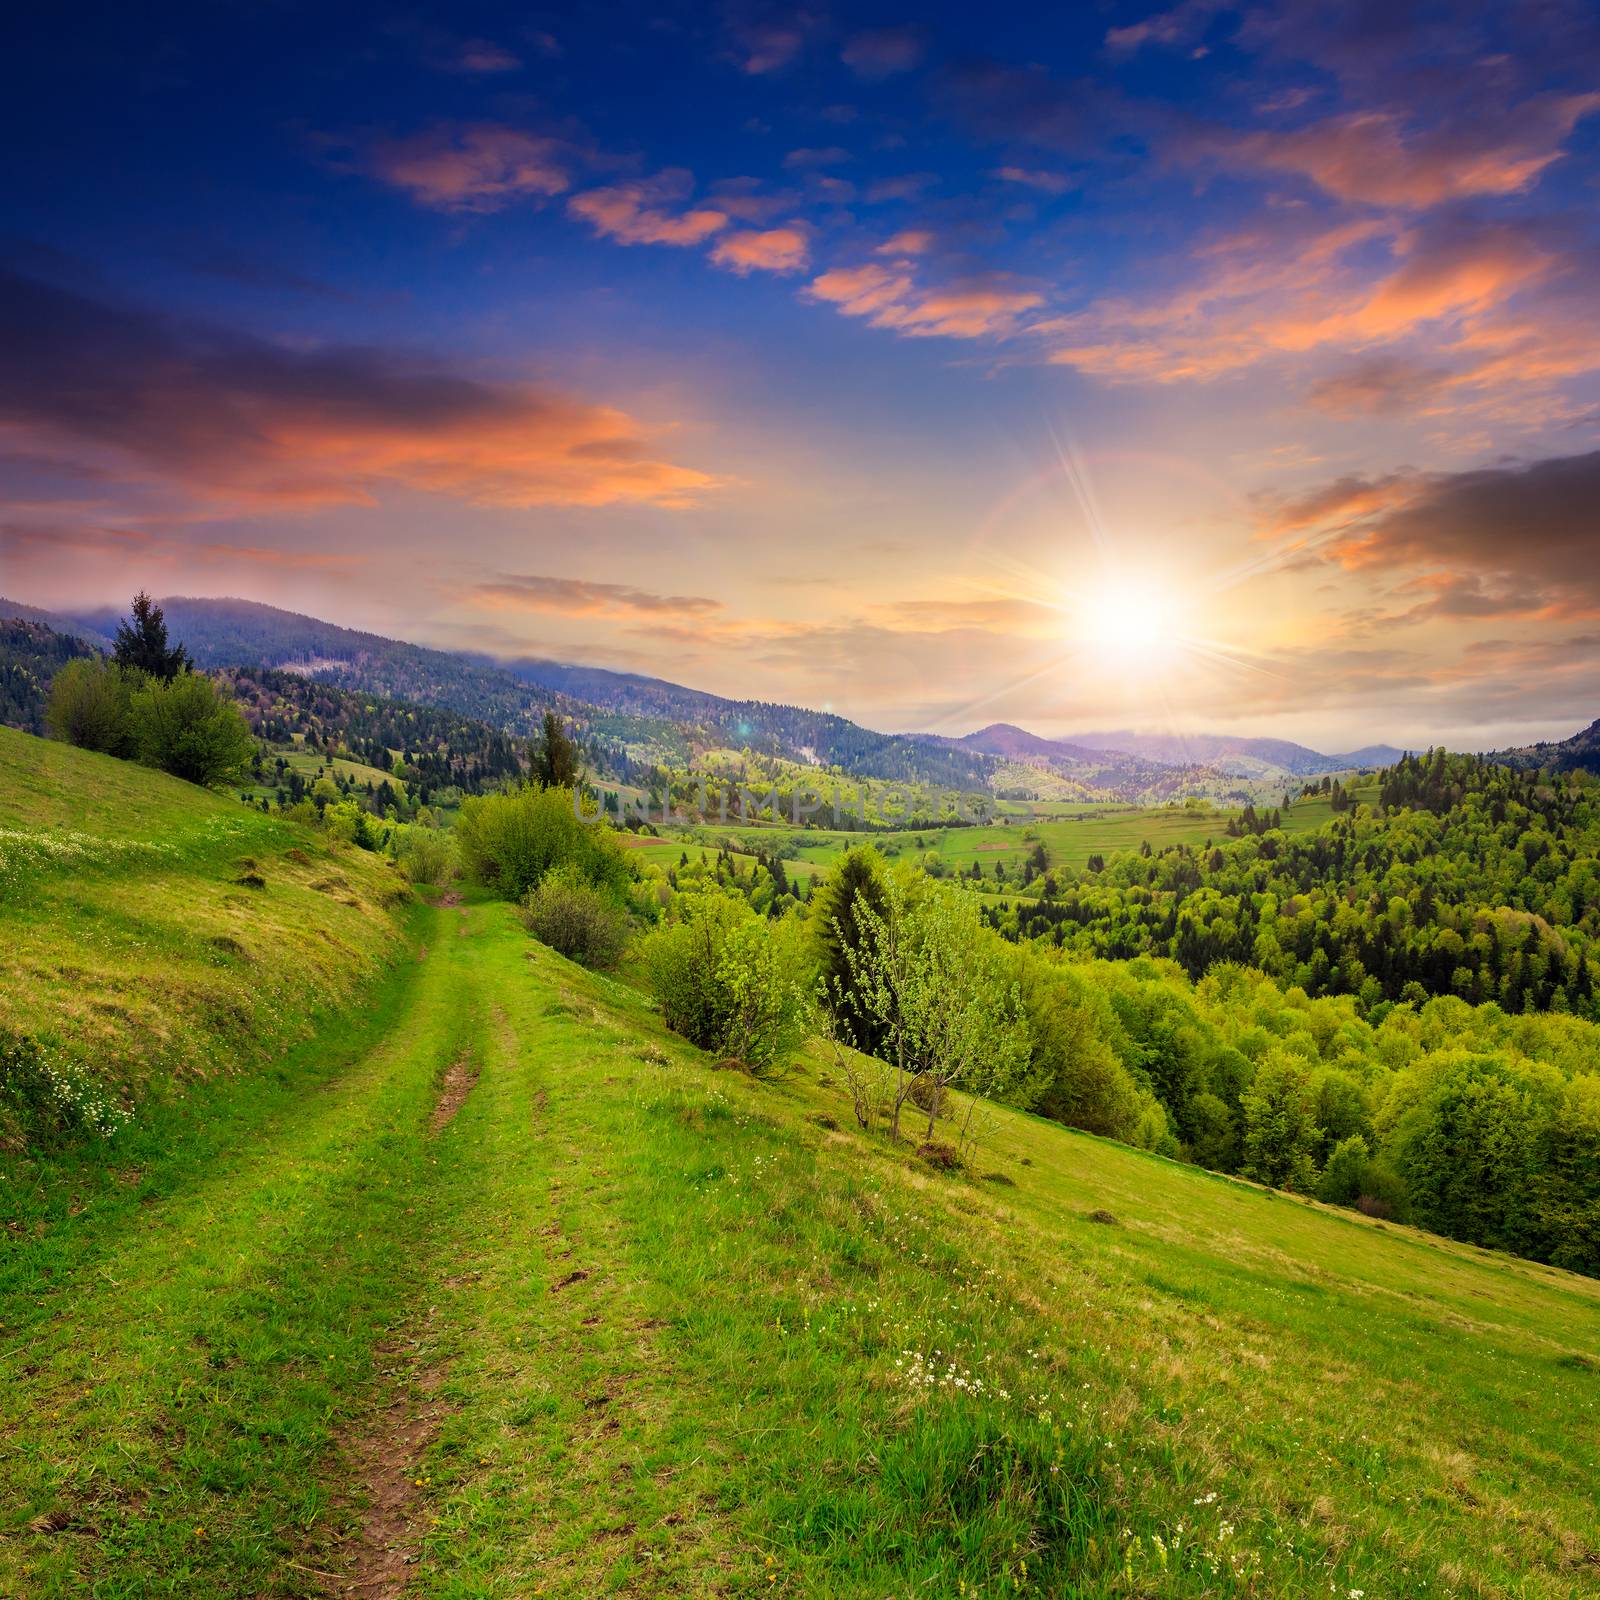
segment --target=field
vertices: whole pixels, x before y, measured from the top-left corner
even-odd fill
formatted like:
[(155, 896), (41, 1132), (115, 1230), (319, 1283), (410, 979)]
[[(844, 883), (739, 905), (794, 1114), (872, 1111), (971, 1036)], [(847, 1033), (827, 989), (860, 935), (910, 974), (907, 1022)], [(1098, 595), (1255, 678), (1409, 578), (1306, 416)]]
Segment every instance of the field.
[[(855, 845), (872, 844), (892, 858), (922, 863), (928, 855), (936, 856), (948, 873), (967, 873), (978, 863), (994, 892), (1005, 892), (992, 881), (996, 864), (1002, 864), (1013, 883), (1019, 869), (1043, 842), (1051, 865), (1080, 870), (1091, 857), (1138, 851), (1145, 842), (1155, 851), (1177, 844), (1199, 845), (1224, 839), (1229, 818), (1238, 813), (1207, 808), (1072, 805), (1054, 807), (1054, 812), (989, 826), (868, 833), (772, 826), (704, 825), (667, 830), (659, 841), (646, 838), (631, 843), (641, 859), (674, 865), (683, 850), (713, 849), (725, 841), (744, 851), (779, 851), (792, 845), (796, 854), (785, 859), (785, 869), (795, 876), (814, 876)], [(1333, 815), (1329, 801), (1320, 797), (1298, 800), (1282, 818), (1285, 832), (1310, 832), (1323, 825)], [(1376, 788), (1353, 790), (1358, 802), (1376, 799)]]
[[(1600, 1592), (1600, 1283), (1320, 1208), (1000, 1110), (970, 1171), (947, 1175), (855, 1128), (830, 1062), (813, 1053), (776, 1083), (724, 1071), (668, 1033), (634, 989), (578, 970), (530, 941), (508, 906), (472, 895), (414, 911), (404, 960), (266, 1071), (193, 1082), (184, 1098), (157, 1100), (114, 1139), (4, 1166), (0, 1271), (0, 1594), (134, 1596), (898, 1595), (1552, 1597)], [(126, 794), (100, 816), (108, 839), (172, 819), (160, 781), (129, 767)], [(19, 784), (2, 768), (5, 806), (46, 821), (82, 773), (42, 768)], [(119, 981), (109, 964), (80, 980), (85, 1005)], [(25, 947), (61, 936), (30, 921), (7, 931)], [(82, 878), (84, 901), (119, 880)]]

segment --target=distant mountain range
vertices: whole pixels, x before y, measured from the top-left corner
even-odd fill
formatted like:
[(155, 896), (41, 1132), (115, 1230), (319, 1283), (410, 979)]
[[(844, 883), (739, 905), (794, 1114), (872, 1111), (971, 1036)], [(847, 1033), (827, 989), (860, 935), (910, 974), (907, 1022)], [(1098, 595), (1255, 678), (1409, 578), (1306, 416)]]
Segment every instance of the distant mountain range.
[(1489, 759), (1527, 770), (1546, 768), (1556, 771), (1586, 770), (1600, 773), (1600, 719), (1587, 728), (1563, 741), (1547, 742), (1495, 752)]
[(1294, 742), (1277, 739), (1211, 734), (1164, 735), (1114, 731), (1085, 733), (1074, 737), (1074, 745), (1143, 756), (1148, 759), (1176, 765), (1207, 764), (1251, 776), (1251, 763), (1262, 763), (1297, 776), (1321, 775), (1327, 771), (1387, 767), (1407, 753), (1387, 744), (1371, 745), (1351, 752), (1324, 754)]
[[(1057, 741), (1002, 722), (961, 737), (877, 732), (830, 713), (758, 701), (729, 699), (660, 679), (532, 657), (509, 660), (430, 649), (246, 600), (172, 597), (161, 600), (169, 628), (202, 668), (265, 667), (297, 671), (341, 687), (395, 700), (438, 706), (526, 737), (548, 708), (580, 724), (595, 751), (657, 752), (660, 760), (681, 764), (703, 749), (731, 747), (892, 781), (974, 790), (1004, 785), (1009, 793), (1029, 786), (1028, 772), (1053, 774), (1072, 793), (1130, 800), (1168, 799), (1191, 793), (1243, 797), (1246, 785), (1271, 786), (1322, 773), (1390, 764), (1403, 752), (1384, 744), (1330, 756), (1287, 741), (1206, 734), (1183, 736), (1110, 731)], [(18, 616), (106, 650), (120, 615), (108, 607), (63, 614), (0, 599), (0, 617)]]

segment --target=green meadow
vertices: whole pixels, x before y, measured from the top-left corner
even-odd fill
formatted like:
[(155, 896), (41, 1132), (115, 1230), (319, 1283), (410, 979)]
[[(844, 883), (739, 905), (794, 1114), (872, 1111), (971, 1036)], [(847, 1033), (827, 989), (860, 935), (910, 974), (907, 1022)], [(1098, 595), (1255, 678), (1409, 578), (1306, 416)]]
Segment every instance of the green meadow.
[[(0, 778), (5, 836), (78, 837), (78, 856), (40, 858), (8, 879), (3, 1001), (88, 1069), (87, 1041), (131, 1041), (164, 1017), (173, 1040), (217, 1053), (206, 1073), (124, 1043), (105, 1058), (118, 1084), (142, 1085), (134, 1118), (109, 1138), (5, 1151), (0, 1180), (0, 1593), (31, 1597), (684, 1595), (977, 1596), (1565, 1597), (1600, 1592), (1600, 1282), (1322, 1207), (993, 1107), (977, 1159), (946, 1173), (854, 1125), (836, 1062), (813, 1046), (771, 1080), (724, 1068), (670, 1033), (637, 989), (576, 967), (530, 939), (511, 906), (470, 891), (401, 903), (388, 868), (264, 818), (137, 769), (7, 736)], [(223, 929), (249, 951), (248, 981), (218, 989), (241, 957), (207, 945)], [(226, 992), (253, 1006), (247, 1023), (217, 1021)]]

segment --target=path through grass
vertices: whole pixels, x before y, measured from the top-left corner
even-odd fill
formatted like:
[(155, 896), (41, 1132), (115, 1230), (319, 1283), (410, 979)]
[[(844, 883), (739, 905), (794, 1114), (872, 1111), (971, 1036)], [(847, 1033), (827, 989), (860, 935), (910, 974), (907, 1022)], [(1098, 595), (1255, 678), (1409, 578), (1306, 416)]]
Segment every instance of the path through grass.
[(719, 1071), (663, 1032), (638, 995), (531, 945), (507, 906), (475, 901), (419, 912), (419, 945), (362, 1014), (273, 1074), (170, 1109), (128, 1149), (125, 1176), (95, 1186), (64, 1158), (3, 1199), (11, 1224), (0, 1303), (0, 1594), (273, 1596), (911, 1595), (1549, 1597), (1600, 1592), (1600, 1285), (1328, 1213), (1021, 1117), (1001, 1115), (976, 1172), (946, 1178), (852, 1130), (842, 1096), (815, 1061), (778, 1085)]

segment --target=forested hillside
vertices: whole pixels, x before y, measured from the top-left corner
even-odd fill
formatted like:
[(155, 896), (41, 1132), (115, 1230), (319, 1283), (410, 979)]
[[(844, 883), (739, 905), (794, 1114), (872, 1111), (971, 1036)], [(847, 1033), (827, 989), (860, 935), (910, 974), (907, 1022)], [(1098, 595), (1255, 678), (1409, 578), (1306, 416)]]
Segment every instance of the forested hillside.
[(1375, 804), (1353, 805), (1314, 834), (1293, 835), (1274, 829), (1204, 847), (1181, 845), (1148, 855), (1116, 857), (1099, 870), (1066, 875), (1053, 899), (990, 913), (1001, 931), (1102, 957), (1170, 956), (1196, 977), (1222, 961), (1252, 965), (1313, 995), (1351, 993), (1367, 1005), (1453, 994), (1473, 1002), (1495, 1001), (1509, 1012), (1554, 1009), (1593, 1015), (1600, 982), (1600, 786), (1587, 772), (1552, 778), (1439, 751), (1403, 761), (1386, 773)]
[(58, 633), (42, 622), (0, 616), (0, 724), (37, 734), (44, 732), (44, 713), (49, 686), (56, 672), (70, 660), (92, 654), (91, 647), (78, 639)]

